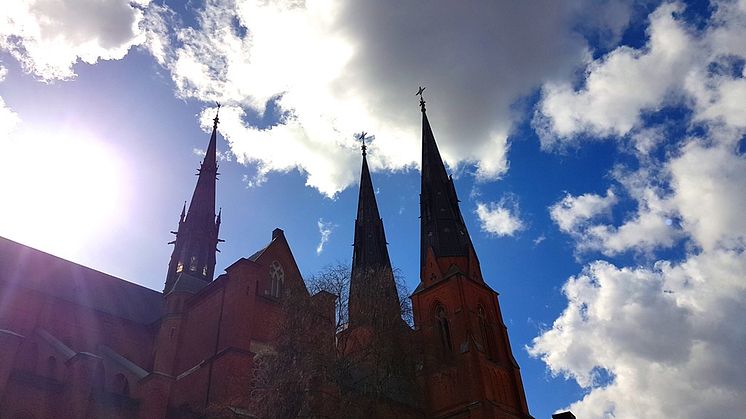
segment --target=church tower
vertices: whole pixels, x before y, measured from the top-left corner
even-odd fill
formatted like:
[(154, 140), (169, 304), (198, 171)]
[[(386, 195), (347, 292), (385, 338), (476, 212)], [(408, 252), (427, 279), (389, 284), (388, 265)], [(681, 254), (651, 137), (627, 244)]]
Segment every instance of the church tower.
[(496, 292), (491, 289), (483, 279), (478, 259), (460, 210), (453, 180), (447, 173), (441, 157), (427, 116), (421, 87), (419, 94), (422, 117), (422, 166), (420, 204), (421, 216), (420, 283), (412, 296), (415, 325), (423, 346), (423, 374), (426, 390), (427, 416), (434, 418), (453, 417), (523, 419), (531, 418), (528, 409), (518, 366), (512, 354), (505, 325), (502, 319)]
[(175, 283), (182, 277), (186, 277), (183, 282), (189, 282), (191, 287), (203, 286), (212, 281), (216, 262), (217, 243), (223, 240), (217, 239), (221, 220), (221, 214), (215, 215), (216, 181), (218, 173), (216, 146), (217, 127), (219, 119), (216, 114), (209, 144), (203, 161), (198, 171), (198, 180), (187, 212), (186, 202), (182, 210), (177, 230), (171, 232), (177, 236), (170, 244), (174, 244), (174, 248), (169, 265), (164, 290), (164, 294), (171, 292)]
[(218, 117), (216, 113), (212, 133), (204, 159), (198, 171), (198, 180), (188, 210), (185, 203), (181, 213), (177, 231), (171, 233), (176, 234), (176, 239), (170, 243), (175, 245), (169, 264), (163, 295), (164, 312), (156, 339), (153, 366), (154, 371), (168, 375), (173, 374), (180, 334), (182, 330), (185, 316), (185, 303), (193, 295), (212, 282), (216, 261), (217, 244), (223, 240), (217, 239), (222, 215), (215, 213), (216, 181), (218, 173), (216, 148)]
[(357, 217), (355, 221), (355, 229), (349, 300), (349, 323), (350, 327), (379, 325), (384, 322), (401, 320), (401, 309), (388, 252), (386, 239), (382, 220), (380, 216), (368, 166), (365, 139), (365, 132), (360, 135), (362, 143), (362, 164)]

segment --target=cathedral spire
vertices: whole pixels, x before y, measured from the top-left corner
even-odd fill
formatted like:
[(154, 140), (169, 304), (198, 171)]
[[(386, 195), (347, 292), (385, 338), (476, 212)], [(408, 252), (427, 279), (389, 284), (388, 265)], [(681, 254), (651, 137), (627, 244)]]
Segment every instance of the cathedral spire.
[(425, 89), (421, 87), (417, 93), (420, 97), (420, 106), (422, 114), (422, 165), (420, 202), (421, 216), (421, 266), (424, 266), (428, 249), (432, 249), (436, 257), (444, 257), (469, 256), (471, 241), (458, 205), (459, 201), (456, 194), (452, 179), (447, 173), (436, 143), (426, 112), (425, 103), (422, 94)]
[(351, 327), (377, 322), (376, 317), (380, 315), (387, 317), (400, 316), (400, 305), (389, 257), (383, 224), (378, 208), (367, 161), (366, 132), (358, 136), (362, 143), (362, 164), (357, 217), (355, 224), (354, 246), (350, 288), (349, 307), (349, 319)]
[(169, 265), (164, 292), (168, 293), (173, 287), (178, 277), (183, 273), (207, 283), (212, 281), (216, 260), (216, 246), (218, 242), (219, 216), (216, 220), (215, 204), (216, 190), (216, 181), (218, 172), (216, 144), (219, 119), (216, 111), (212, 133), (204, 158), (198, 170), (198, 180), (187, 211), (185, 216), (183, 208), (176, 237), (175, 245)]

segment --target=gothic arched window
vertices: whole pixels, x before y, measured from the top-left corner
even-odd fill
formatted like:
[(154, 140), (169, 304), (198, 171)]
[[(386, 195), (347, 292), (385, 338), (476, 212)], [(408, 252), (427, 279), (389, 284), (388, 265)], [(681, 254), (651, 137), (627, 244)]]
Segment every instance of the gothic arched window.
[(438, 331), (440, 337), (441, 343), (443, 349), (446, 353), (452, 351), (452, 347), (449, 324), (445, 308), (441, 305), (438, 305), (435, 311), (437, 323)]
[(280, 263), (275, 260), (270, 266), (270, 276), (271, 284), (270, 295), (278, 299), (280, 296), (284, 281), (284, 271)]
[(493, 353), (491, 341), (490, 330), (485, 311), (483, 307), (480, 304), (477, 309), (477, 313), (480, 333), (484, 352), (486, 353), (488, 358), (493, 358)]

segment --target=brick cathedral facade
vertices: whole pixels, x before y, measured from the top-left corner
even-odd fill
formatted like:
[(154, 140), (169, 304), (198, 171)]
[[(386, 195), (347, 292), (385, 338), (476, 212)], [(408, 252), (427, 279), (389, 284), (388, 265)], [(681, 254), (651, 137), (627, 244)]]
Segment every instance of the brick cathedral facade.
[[(284, 313), (280, 298), (285, 293), (295, 293), (332, 319), (335, 315), (335, 296), (324, 291), (310, 296), (283, 231), (275, 228), (265, 248), (236, 261), (215, 277), (215, 253), (219, 242), (220, 214), (215, 212), (216, 150), (218, 120), (217, 116), (191, 202), (181, 213), (163, 292), (157, 292), (0, 238), (0, 419), (105, 418), (256, 417), (252, 388), (258, 354), (273, 352)], [(422, 123), (421, 233), (420, 284), (411, 296), (414, 327), (403, 322), (382, 222), (364, 149), (350, 282), (349, 325), (338, 334), (333, 321), (318, 323), (318, 332), (332, 345), (354, 339), (358, 348), (370, 343), (377, 329), (388, 322), (400, 323), (407, 337), (401, 344), (422, 348), (413, 364), (418, 394), (404, 402), (383, 397), (376, 403), (398, 405), (386, 417), (530, 419), (518, 365), (512, 354), (496, 293), (483, 279), (477, 254), (463, 219), (452, 179), (448, 177), (421, 99)], [(330, 356), (354, 356), (354, 348), (340, 352), (331, 347)], [(393, 313), (390, 320), (370, 313)]]

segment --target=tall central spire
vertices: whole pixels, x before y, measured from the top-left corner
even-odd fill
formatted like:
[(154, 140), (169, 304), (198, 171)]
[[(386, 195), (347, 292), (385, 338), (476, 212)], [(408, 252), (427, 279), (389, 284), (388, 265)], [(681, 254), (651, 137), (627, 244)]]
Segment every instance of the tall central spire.
[(425, 88), (419, 88), (420, 104), (422, 115), (422, 168), (420, 201), (421, 217), (421, 266), (424, 266), (428, 248), (432, 249), (436, 257), (469, 256), (471, 241), (458, 205), (459, 201), (453, 184), (453, 180), (447, 173), (436, 143), (426, 112), (424, 100), (421, 95)]
[(198, 170), (198, 180), (187, 211), (185, 216), (183, 208), (177, 232), (171, 232), (176, 234), (176, 239), (171, 243), (175, 245), (170, 261), (164, 290), (164, 294), (170, 292), (180, 275), (187, 275), (207, 283), (212, 281), (216, 262), (216, 247), (219, 241), (218, 236), (220, 221), (220, 215), (216, 216), (215, 206), (216, 192), (216, 183), (218, 172), (216, 145), (217, 139), (218, 113), (216, 114), (212, 132), (205, 156)]
[(365, 325), (376, 321), (377, 316), (382, 315), (387, 317), (400, 316), (400, 305), (389, 257), (383, 224), (378, 208), (366, 157), (365, 132), (358, 137), (362, 140), (362, 164), (357, 217), (355, 224), (355, 231), (349, 302), (349, 320), (351, 326)]

